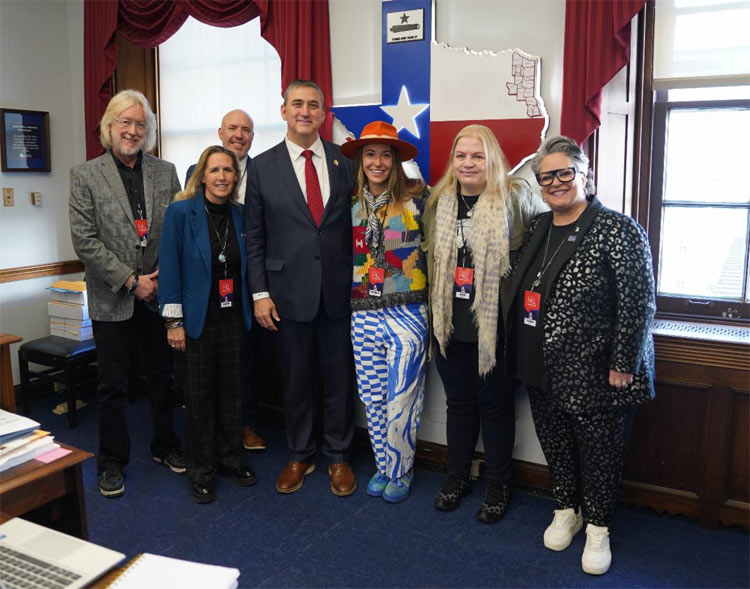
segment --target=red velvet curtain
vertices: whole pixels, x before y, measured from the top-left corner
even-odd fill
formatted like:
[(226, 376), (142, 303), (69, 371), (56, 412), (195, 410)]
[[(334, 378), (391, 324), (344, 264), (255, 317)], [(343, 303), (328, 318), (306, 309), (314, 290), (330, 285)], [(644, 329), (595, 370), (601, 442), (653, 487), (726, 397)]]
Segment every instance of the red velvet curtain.
[(328, 115), (320, 134), (329, 140), (331, 136), (331, 114), (332, 84), (329, 37), (328, 0), (84, 0), (84, 42), (86, 133), (86, 148), (88, 160), (103, 153), (98, 137), (98, 125), (111, 95), (111, 82), (116, 64), (116, 32), (138, 46), (153, 48), (166, 40), (178, 30), (189, 16), (211, 26), (228, 27), (241, 25), (260, 15), (262, 36), (277, 49), (282, 65), (282, 90), (295, 78), (310, 79), (319, 84), (326, 98)]
[(628, 63), (630, 47), (631, 19), (646, 5), (646, 0), (620, 0), (614, 1), (592, 0), (566, 0), (566, 8), (564, 42), (563, 93), (561, 120), (561, 133), (570, 137), (582, 144), (600, 124), (602, 88)]

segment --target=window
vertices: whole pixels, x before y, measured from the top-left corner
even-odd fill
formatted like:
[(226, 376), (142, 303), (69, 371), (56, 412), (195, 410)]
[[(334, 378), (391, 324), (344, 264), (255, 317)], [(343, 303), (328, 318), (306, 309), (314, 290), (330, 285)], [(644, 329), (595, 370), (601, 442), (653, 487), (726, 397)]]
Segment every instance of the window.
[(281, 64), (275, 49), (260, 36), (260, 19), (256, 18), (244, 25), (230, 28), (219, 28), (203, 24), (190, 17), (179, 31), (158, 47), (159, 95), (161, 157), (176, 164), (179, 180), (183, 182), (188, 167), (197, 161), (200, 154), (207, 146), (221, 143), (216, 133), (224, 114), (238, 108), (248, 111), (254, 121), (254, 139), (250, 152), (251, 156), (261, 153), (283, 139), (286, 127), (279, 113), (281, 102)]
[(657, 93), (654, 108), (654, 142), (652, 171), (650, 239), (655, 256), (655, 273), (657, 281), (657, 308), (662, 313), (747, 321), (750, 309), (749, 273), (750, 213), (750, 184), (744, 178), (748, 172), (747, 139), (750, 134), (750, 100), (733, 98), (737, 96), (750, 96), (750, 87), (666, 89)]

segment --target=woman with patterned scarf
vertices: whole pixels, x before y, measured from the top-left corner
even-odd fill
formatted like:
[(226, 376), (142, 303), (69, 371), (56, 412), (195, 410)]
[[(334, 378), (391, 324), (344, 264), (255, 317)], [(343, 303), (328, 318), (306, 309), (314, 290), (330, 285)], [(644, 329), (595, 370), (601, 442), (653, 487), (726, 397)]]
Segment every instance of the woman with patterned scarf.
[(512, 181), (508, 176), (504, 154), (491, 130), (483, 125), (469, 125), (461, 130), (454, 140), (445, 173), (433, 190), (425, 211), (426, 243), (430, 284), (430, 307), (433, 335), (433, 357), (446, 393), (447, 407), (447, 476), (433, 503), (441, 512), (457, 509), (462, 498), (471, 493), (470, 468), (481, 425), (486, 467), (486, 487), (483, 501), (476, 516), (482, 522), (495, 523), (503, 517), (509, 500), (508, 482), (511, 474), (511, 458), (515, 434), (514, 390), (507, 385), (502, 364), (504, 332), (500, 311), (512, 253), (520, 247), (532, 218), (546, 209), (525, 181)]
[(426, 189), (422, 182), (408, 184), (401, 163), (416, 157), (417, 149), (409, 143), (399, 140), (396, 127), (381, 121), (375, 121), (365, 126), (359, 139), (341, 145), (342, 153), (355, 161), (357, 183), (352, 200), (353, 254), (352, 309), (351, 332), (359, 396), (365, 405), (369, 433), (378, 470), (368, 483), (367, 493), (395, 504), (408, 498), (412, 478), (417, 432), (423, 403), (428, 330), (426, 261), (422, 246), (422, 218)]

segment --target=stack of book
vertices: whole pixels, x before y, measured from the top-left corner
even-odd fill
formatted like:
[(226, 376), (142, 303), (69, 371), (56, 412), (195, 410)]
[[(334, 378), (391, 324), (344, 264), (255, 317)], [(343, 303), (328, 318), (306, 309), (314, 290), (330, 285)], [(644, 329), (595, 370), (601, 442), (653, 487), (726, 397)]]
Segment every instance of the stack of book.
[(48, 308), (50, 319), (50, 331), (52, 335), (80, 341), (92, 339), (93, 335), (91, 323), (88, 312), (86, 285), (85, 281), (58, 281), (49, 287), (50, 297)]
[(0, 410), (0, 472), (38, 457), (60, 447), (54, 442), (54, 438), (49, 432), (38, 429), (40, 424), (28, 418), (2, 410)]

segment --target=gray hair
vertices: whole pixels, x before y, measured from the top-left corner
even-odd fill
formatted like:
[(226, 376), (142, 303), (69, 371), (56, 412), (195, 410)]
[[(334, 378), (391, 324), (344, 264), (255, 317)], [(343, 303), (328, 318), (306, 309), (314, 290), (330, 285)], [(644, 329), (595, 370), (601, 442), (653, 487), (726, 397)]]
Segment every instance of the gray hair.
[(148, 126), (144, 140), (143, 151), (148, 152), (156, 145), (156, 118), (150, 106), (148, 99), (140, 92), (136, 90), (128, 89), (119, 92), (111, 98), (100, 122), (100, 142), (105, 149), (110, 149), (112, 145), (111, 134), (111, 126), (117, 116), (125, 110), (137, 104), (142, 107), (146, 120)]
[(283, 96), (284, 100), (284, 105), (287, 105), (288, 98), (290, 91), (296, 88), (302, 87), (306, 87), (313, 88), (318, 93), (320, 100), (320, 105), (322, 109), (325, 106), (323, 93), (320, 87), (313, 81), (300, 79), (296, 79), (289, 84), (286, 89)]
[(581, 173), (587, 175), (586, 184), (584, 188), (587, 196), (595, 194), (594, 176), (593, 171), (590, 167), (590, 162), (588, 157), (583, 150), (573, 139), (565, 136), (557, 136), (546, 139), (530, 162), (531, 170), (535, 175), (539, 173), (542, 161), (548, 156), (557, 153), (561, 153), (569, 157), (573, 162), (576, 169)]

